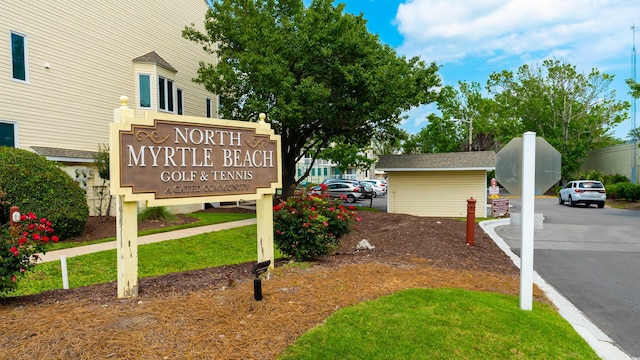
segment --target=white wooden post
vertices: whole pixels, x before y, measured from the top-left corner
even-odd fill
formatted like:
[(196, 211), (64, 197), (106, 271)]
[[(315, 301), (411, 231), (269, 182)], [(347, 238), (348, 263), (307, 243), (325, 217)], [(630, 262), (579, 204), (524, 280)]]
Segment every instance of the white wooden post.
[(521, 203), (521, 238), (520, 291), (520, 308), (524, 310), (532, 310), (533, 286), (533, 266), (534, 244), (534, 220), (535, 198), (535, 190), (536, 132), (525, 132), (522, 138), (522, 153), (521, 172), (522, 180)]
[(274, 254), (273, 221), (273, 195), (268, 194), (263, 196), (256, 201), (257, 236), (257, 248), (258, 252), (257, 257), (259, 263), (270, 259), (272, 268), (274, 265)]
[[(271, 262), (270, 268), (274, 268), (274, 257), (273, 214), (273, 194), (264, 194), (256, 202), (257, 237), (257, 244), (258, 252), (257, 256), (258, 262), (270, 260)], [(265, 122), (266, 114), (260, 112), (259, 117), (259, 125), (265, 128), (270, 128), (268, 124)]]
[[(137, 202), (130, 202), (124, 201), (124, 195), (117, 195), (116, 200), (117, 261), (117, 281), (118, 297), (123, 298), (136, 297), (138, 294), (138, 259), (137, 236)], [(120, 98), (121, 108), (114, 110), (114, 122), (124, 122), (124, 118), (133, 118), (136, 112), (127, 107), (128, 99), (125, 95)]]

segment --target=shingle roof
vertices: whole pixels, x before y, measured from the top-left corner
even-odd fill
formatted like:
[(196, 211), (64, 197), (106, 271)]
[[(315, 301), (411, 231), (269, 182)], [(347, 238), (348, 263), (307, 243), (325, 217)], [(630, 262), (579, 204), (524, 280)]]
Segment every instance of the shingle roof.
[(46, 157), (50, 159), (59, 160), (71, 160), (71, 159), (84, 161), (89, 160), (94, 161), (94, 156), (97, 152), (82, 150), (59, 148), (47, 147), (31, 146), (31, 149), (38, 154)]
[(177, 70), (173, 67), (165, 60), (161, 57), (154, 51), (150, 52), (137, 58), (132, 59), (133, 62), (155, 64), (173, 72), (177, 74)]
[(431, 170), (490, 170), (495, 169), (496, 156), (494, 151), (474, 151), (470, 152), (439, 153), (431, 154), (412, 154), (390, 155), (381, 155), (376, 165), (376, 170), (391, 171), (408, 171)]

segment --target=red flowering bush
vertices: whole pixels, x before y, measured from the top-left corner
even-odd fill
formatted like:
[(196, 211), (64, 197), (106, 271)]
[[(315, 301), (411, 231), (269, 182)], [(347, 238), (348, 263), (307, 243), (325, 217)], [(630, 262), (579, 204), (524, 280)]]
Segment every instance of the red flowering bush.
[(14, 289), (17, 285), (17, 281), (27, 272), (33, 269), (38, 259), (38, 253), (44, 252), (45, 247), (48, 242), (58, 242), (58, 237), (56, 236), (50, 222), (45, 218), (38, 219), (35, 214), (31, 213), (21, 215), (20, 221), (15, 227), (11, 227), (7, 223), (0, 228), (0, 296)]
[(303, 261), (328, 254), (338, 246), (340, 237), (350, 232), (355, 222), (360, 220), (356, 215), (354, 206), (345, 207), (342, 200), (331, 200), (326, 194), (318, 195), (307, 195), (297, 191), (294, 195), (274, 206), (274, 241), (279, 250), (284, 254), (294, 258), (298, 261)]

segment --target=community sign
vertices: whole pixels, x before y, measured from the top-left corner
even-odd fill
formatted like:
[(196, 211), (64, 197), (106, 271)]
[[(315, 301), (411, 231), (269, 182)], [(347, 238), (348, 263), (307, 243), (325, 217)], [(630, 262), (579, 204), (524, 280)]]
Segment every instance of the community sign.
[(153, 204), (171, 204), (171, 199), (180, 199), (178, 203), (227, 201), (235, 199), (251, 200), (265, 194), (273, 194), (281, 184), (279, 136), (264, 122), (250, 122), (147, 113), (154, 118), (134, 119), (130, 122), (112, 123), (112, 132), (117, 130), (117, 136), (112, 136), (111, 155), (117, 175), (111, 173), (113, 194), (125, 195), (125, 201), (145, 200)]

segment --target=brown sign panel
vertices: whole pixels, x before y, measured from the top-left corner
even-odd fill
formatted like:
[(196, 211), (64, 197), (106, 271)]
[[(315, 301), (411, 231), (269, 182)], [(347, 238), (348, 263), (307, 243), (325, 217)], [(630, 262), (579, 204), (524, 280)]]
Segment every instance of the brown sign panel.
[(271, 140), (268, 134), (257, 134), (254, 128), (238, 127), (164, 120), (155, 119), (153, 126), (145, 125), (132, 125), (131, 130), (119, 130), (120, 158), (120, 187), (130, 187), (133, 194), (153, 193), (156, 199), (163, 199), (231, 195), (255, 194), (259, 188), (269, 188), (278, 181), (277, 140)]
[(497, 217), (504, 216), (508, 214), (509, 214), (509, 198), (495, 198), (491, 200), (492, 209), (492, 213), (493, 217)]

